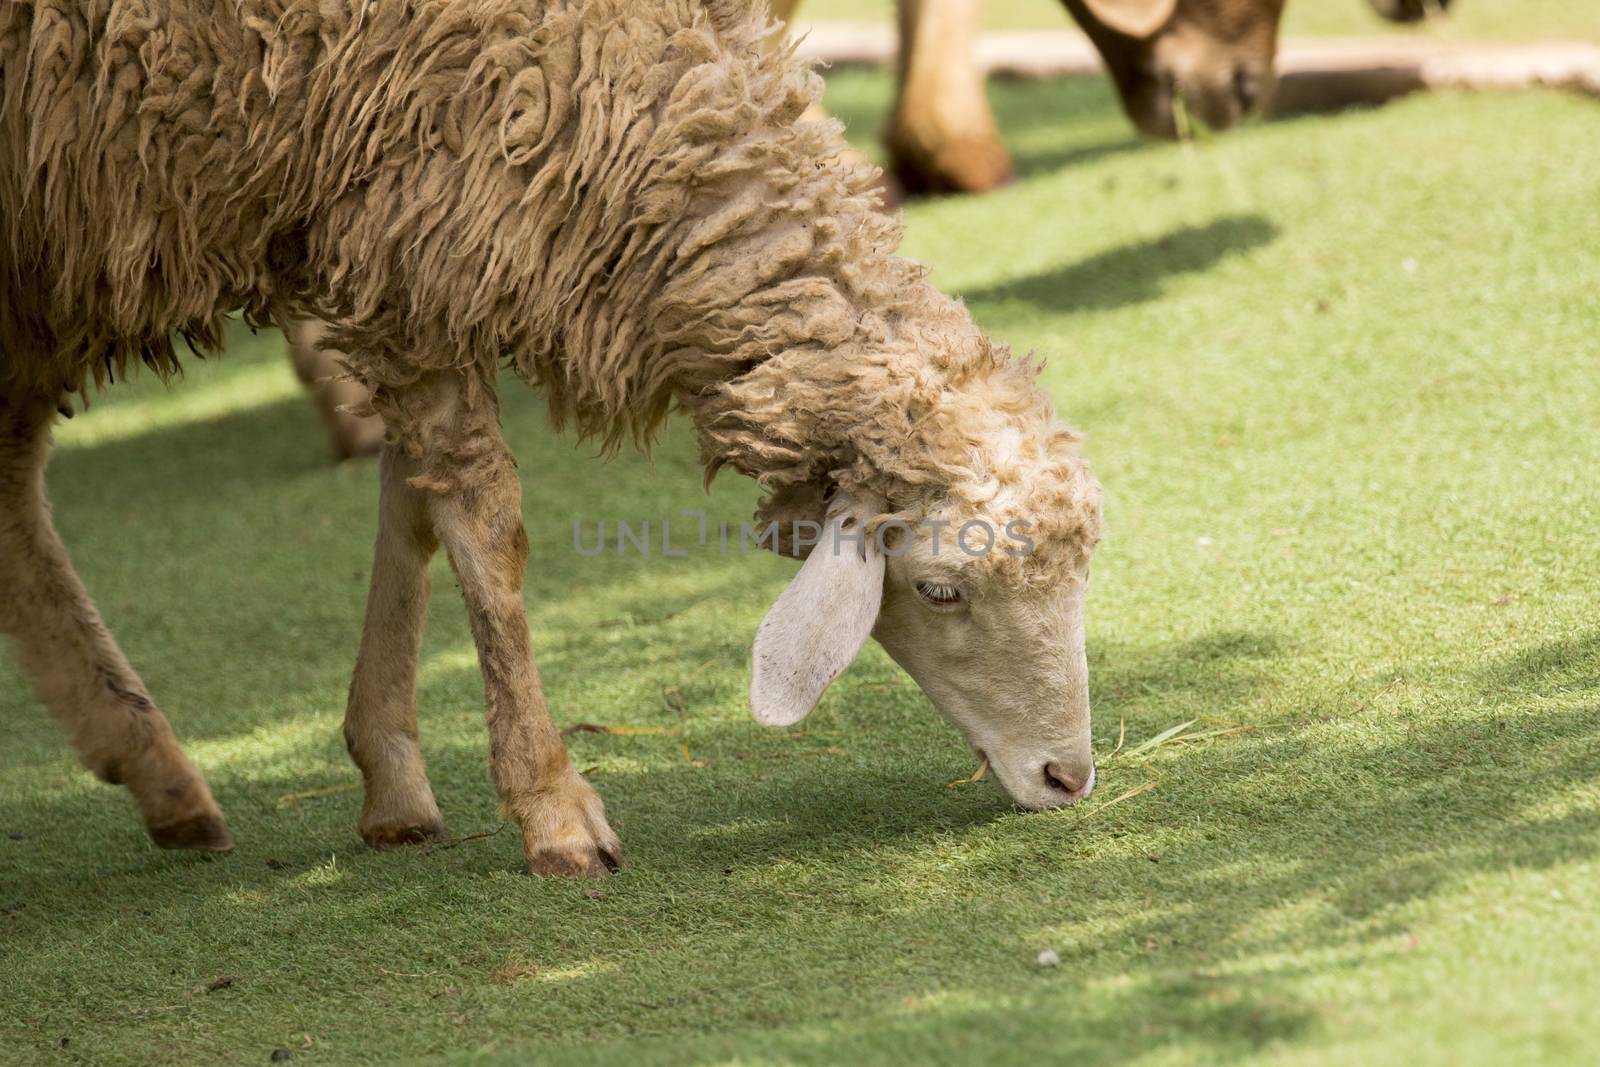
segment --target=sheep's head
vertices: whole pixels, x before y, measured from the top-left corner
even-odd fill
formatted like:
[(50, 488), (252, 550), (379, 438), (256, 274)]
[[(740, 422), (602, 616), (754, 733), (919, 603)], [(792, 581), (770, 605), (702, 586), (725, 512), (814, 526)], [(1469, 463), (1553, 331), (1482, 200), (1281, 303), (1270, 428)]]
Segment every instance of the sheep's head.
[(1211, 127), (1224, 130), (1256, 110), (1271, 96), (1278, 27), (1285, 0), (1062, 0), (1101, 54), (1119, 92), (1125, 111), (1139, 129), (1152, 137), (1173, 138), (1180, 133), (1174, 103), (1180, 94), (1186, 106)]
[(1451, 0), (1369, 0), (1370, 5), (1380, 16), (1391, 21), (1403, 23), (1419, 22), (1431, 16), (1443, 14), (1448, 10)]
[(974, 336), (978, 356), (957, 367), (930, 365), (916, 382), (866, 418), (858, 440), (869, 454), (821, 479), (774, 493), (763, 502), (762, 517), (782, 531), (781, 549), (807, 559), (763, 621), (755, 643), (751, 700), (755, 717), (771, 726), (799, 722), (871, 634), (892, 655), (989, 766), (1002, 787), (1021, 806), (1038, 809), (1068, 805), (1088, 794), (1094, 779), (1083, 612), (1090, 557), (1100, 530), (1100, 489), (1075, 451), (1075, 436), (1055, 415), (1034, 382), (1035, 370)]

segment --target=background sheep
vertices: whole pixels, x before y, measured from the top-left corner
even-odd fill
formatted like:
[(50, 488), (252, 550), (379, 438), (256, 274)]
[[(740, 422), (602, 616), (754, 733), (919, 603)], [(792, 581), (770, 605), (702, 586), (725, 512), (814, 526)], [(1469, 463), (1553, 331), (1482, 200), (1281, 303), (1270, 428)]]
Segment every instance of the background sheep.
[[(1072, 803), (1093, 786), (1081, 596), (1099, 525), (1098, 490), (1026, 363), (1012, 359), (894, 252), (900, 234), (875, 205), (873, 171), (843, 158), (838, 125), (795, 121), (818, 94), (818, 80), (788, 55), (767, 52), (768, 26), (743, 3), (482, 0), (399, 6), (255, 1), (225, 9), (179, 0), (138, 10), (42, 0), (0, 11), (0, 204), (11, 224), (0, 230), (0, 569), (0, 624), (92, 771), (128, 786), (158, 844), (223, 849), (231, 843), (216, 803), (96, 614), (51, 526), (41, 478), (56, 399), (145, 363), (164, 375), (175, 368), (174, 330), (205, 350), (219, 346), (224, 314), (240, 309), (255, 323), (320, 317), (386, 423), (380, 520), (367, 613), (343, 732), (366, 785), (360, 833), (373, 846), (427, 839), (443, 832), (418, 745), (414, 684), (432, 553), (444, 546), (463, 590), (484, 678), (493, 780), (534, 872), (604, 873), (621, 855), (597, 794), (571, 766), (544, 705), (519, 588), (527, 552), (515, 462), (499, 433), (495, 378), (502, 363), (546, 392), (553, 416), (605, 441), (644, 440), (673, 406), (695, 418), (708, 476), (729, 465), (767, 488), (760, 515), (797, 552), (801, 519), (827, 531), (760, 627), (751, 704), (762, 722), (796, 722), (873, 631), (988, 761), (1009, 793), (1030, 808)], [(957, 553), (942, 530), (1024, 523), (1030, 552)]]
[[(1271, 95), (1278, 28), (1285, 0), (1061, 0), (1101, 55), (1129, 119), (1146, 135), (1169, 139), (1179, 135), (1174, 99), (1180, 94), (1197, 117), (1217, 129), (1227, 128), (1263, 106)], [(982, 15), (983, 0), (898, 0), (899, 41), (896, 97), (884, 138), (891, 171), (908, 193), (982, 191), (1007, 183), (1014, 172), (983, 90), (983, 74), (974, 58)], [(1447, 6), (1419, 0), (1369, 0), (1376, 12), (1394, 21), (1416, 21)], [(799, 0), (776, 0), (774, 11), (787, 20), (799, 6)]]

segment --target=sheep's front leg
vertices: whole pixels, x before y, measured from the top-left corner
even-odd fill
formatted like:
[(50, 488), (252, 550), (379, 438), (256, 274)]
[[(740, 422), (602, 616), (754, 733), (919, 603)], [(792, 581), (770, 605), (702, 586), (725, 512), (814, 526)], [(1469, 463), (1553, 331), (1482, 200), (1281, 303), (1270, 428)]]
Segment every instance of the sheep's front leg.
[(360, 649), (348, 701), (344, 729), (347, 750), (363, 774), (364, 797), (358, 830), (372, 848), (416, 843), (444, 836), (444, 825), (426, 775), (419, 742), (415, 696), (416, 671), (430, 590), (428, 564), (438, 546), (428, 511), (427, 493), (411, 486), (408, 479), (420, 473), (418, 465), (395, 446), (385, 446), (380, 462), (380, 513), (372, 576)]
[(909, 193), (982, 192), (1008, 183), (1013, 178), (1013, 165), (1003, 145), (984, 90), (984, 73), (978, 65), (974, 51), (981, 24), (982, 0), (898, 0), (899, 50), (897, 94), (884, 142), (889, 154), (889, 167)]
[(535, 665), (520, 587), (529, 549), (520, 511), (521, 491), (515, 462), (501, 435), (492, 383), (455, 374), (430, 375), (403, 389), (380, 393), (378, 405), (402, 447), (421, 469), (409, 484), (427, 494), (427, 509), (433, 532), (446, 550), (463, 592), (485, 685), (491, 772), (505, 814), (519, 823), (528, 869), (537, 874), (603, 875), (620, 865), (620, 843), (607, 823), (598, 793), (571, 767), (565, 747), (549, 716)]

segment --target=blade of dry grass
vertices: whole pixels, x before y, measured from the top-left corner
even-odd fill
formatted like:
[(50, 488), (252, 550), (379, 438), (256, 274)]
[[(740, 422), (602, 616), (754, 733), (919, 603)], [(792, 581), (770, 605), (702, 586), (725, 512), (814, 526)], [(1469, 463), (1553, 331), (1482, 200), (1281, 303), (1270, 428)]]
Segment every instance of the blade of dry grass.
[(1091, 817), (1114, 805), (1155, 789), (1158, 785), (1158, 781), (1149, 781), (1132, 788), (1120, 794), (1111, 800), (1085, 813), (1085, 818)]

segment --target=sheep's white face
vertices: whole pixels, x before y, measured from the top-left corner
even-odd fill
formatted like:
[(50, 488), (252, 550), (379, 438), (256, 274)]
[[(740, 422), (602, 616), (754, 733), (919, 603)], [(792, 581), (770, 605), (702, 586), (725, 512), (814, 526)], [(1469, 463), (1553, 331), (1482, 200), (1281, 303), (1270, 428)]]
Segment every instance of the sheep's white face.
[(960, 732), (1009, 795), (1022, 807), (1040, 809), (1064, 806), (1088, 796), (1094, 781), (1083, 613), (1087, 567), (1061, 588), (1008, 587), (1006, 582), (953, 579), (910, 555), (888, 560), (882, 602), (873, 635), (920, 686), (937, 708)]
[[(836, 510), (802, 568), (763, 621), (755, 642), (751, 703), (756, 719), (769, 725), (789, 725), (805, 717), (828, 684), (847, 666), (869, 634), (876, 637), (987, 764), (1000, 784), (1017, 803), (1032, 810), (1065, 806), (1089, 795), (1094, 779), (1083, 612), (1088, 566), (1087, 558), (1054, 585), (1024, 582), (1017, 567), (989, 566), (956, 548), (947, 532), (940, 552), (925, 529), (900, 545), (860, 535), (858, 518)], [(1000, 540), (991, 551), (1003, 552), (1012, 547)]]

